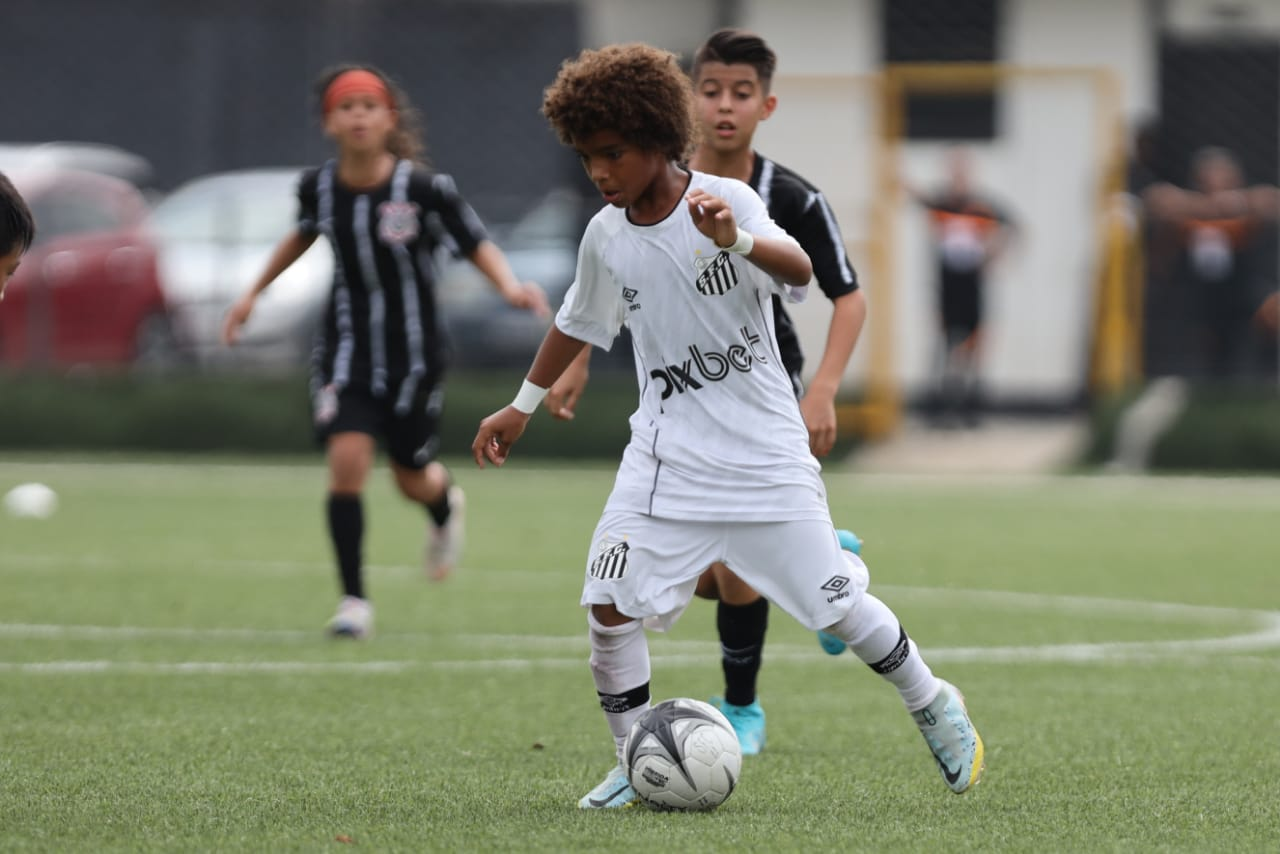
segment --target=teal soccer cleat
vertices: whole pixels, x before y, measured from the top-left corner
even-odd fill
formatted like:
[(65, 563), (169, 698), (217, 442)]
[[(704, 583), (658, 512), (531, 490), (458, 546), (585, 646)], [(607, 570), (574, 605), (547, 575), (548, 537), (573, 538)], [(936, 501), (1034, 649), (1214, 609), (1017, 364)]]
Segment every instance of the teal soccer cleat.
[[(823, 650), (830, 655), (839, 655), (847, 649), (847, 644), (839, 637), (820, 630), (817, 633), (819, 642)], [(837, 529), (837, 534), (841, 548), (855, 555), (860, 553), (862, 542), (857, 535), (847, 529)]]
[(754, 701), (749, 705), (739, 706), (727, 703), (721, 696), (711, 697), (711, 703), (726, 716), (738, 738), (742, 754), (746, 756), (759, 754), (764, 748), (766, 739), (765, 714), (758, 700)]

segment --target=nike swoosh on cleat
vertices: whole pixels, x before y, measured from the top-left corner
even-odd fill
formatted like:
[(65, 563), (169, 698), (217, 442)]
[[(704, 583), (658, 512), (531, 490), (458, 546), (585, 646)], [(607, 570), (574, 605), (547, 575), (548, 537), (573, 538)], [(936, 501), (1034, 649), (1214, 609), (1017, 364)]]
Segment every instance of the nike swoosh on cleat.
[(602, 799), (589, 798), (588, 803), (595, 807), (603, 807), (627, 789), (630, 784), (625, 784)]
[(962, 766), (958, 767), (953, 773), (942, 760), (935, 757), (944, 777), (949, 785), (954, 785), (958, 780), (962, 770)]

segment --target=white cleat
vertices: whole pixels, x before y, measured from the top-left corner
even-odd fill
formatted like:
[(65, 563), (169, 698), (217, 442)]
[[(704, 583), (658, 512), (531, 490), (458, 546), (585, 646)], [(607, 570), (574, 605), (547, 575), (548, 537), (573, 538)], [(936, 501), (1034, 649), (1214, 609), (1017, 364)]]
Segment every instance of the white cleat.
[(985, 766), (983, 741), (969, 718), (963, 697), (957, 689), (949, 683), (939, 680), (942, 686), (937, 696), (925, 709), (911, 713), (931, 750), (946, 784), (958, 795), (979, 782)]
[(579, 801), (579, 808), (584, 809), (603, 809), (629, 807), (634, 803), (637, 795), (627, 778), (626, 774), (621, 765), (617, 765), (608, 774), (604, 780)]
[(327, 631), (331, 636), (355, 639), (365, 639), (373, 634), (373, 607), (367, 600), (346, 595), (341, 601), (336, 613), (327, 624)]
[(428, 523), (431, 530), (426, 557), (426, 568), (428, 576), (432, 581), (441, 581), (447, 578), (457, 566), (463, 547), (465, 536), (465, 496), (463, 491), (457, 484), (449, 486), (448, 493), (450, 515), (444, 525), (438, 526)]

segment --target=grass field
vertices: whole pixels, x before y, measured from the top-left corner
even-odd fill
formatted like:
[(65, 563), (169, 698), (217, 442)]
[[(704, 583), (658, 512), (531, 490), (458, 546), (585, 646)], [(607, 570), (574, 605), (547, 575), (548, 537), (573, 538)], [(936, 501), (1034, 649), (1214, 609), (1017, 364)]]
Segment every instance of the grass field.
[[(274, 464), (103, 460), (0, 461), (0, 489), (37, 479), (59, 490), (62, 509), (49, 521), (0, 521), (0, 851), (342, 851), (441, 851), (1277, 851), (1280, 834), (1280, 481), (1068, 478), (968, 481), (827, 475), (835, 519), (863, 536), (874, 590), (895, 608), (937, 672), (962, 687), (988, 748), (988, 771), (980, 787), (961, 797), (952, 796), (894, 691), (848, 655), (830, 659), (788, 616), (774, 608), (760, 695), (769, 715), (769, 749), (748, 760), (736, 794), (714, 814), (581, 813), (575, 801), (609, 769), (612, 749), (586, 665), (585, 617), (577, 602), (587, 541), (612, 480), (612, 468), (536, 468), (516, 458), (502, 472), (455, 468), (470, 497), (470, 542), (463, 569), (443, 586), (425, 583), (418, 566), (424, 515), (396, 500), (386, 476), (368, 494), (370, 590), (378, 608), (378, 637), (362, 644), (327, 641), (320, 631), (338, 598), (322, 524), (323, 469), (315, 459)], [(670, 637), (653, 637), (654, 697), (708, 696), (721, 688), (712, 606), (695, 602)]]

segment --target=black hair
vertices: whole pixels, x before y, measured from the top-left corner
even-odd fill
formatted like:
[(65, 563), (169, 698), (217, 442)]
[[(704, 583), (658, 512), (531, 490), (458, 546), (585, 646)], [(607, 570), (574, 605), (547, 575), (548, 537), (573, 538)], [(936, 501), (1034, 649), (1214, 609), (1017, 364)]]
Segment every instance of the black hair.
[(768, 94), (772, 79), (776, 70), (777, 60), (775, 53), (760, 36), (752, 32), (740, 29), (726, 28), (713, 33), (695, 53), (690, 76), (696, 81), (702, 65), (708, 62), (718, 62), (728, 65), (743, 64), (752, 66), (756, 71), (763, 91)]
[(30, 210), (23, 198), (11, 182), (4, 174), (0, 172), (0, 255), (7, 255), (17, 248), (24, 252), (29, 248), (35, 238), (35, 224)]

